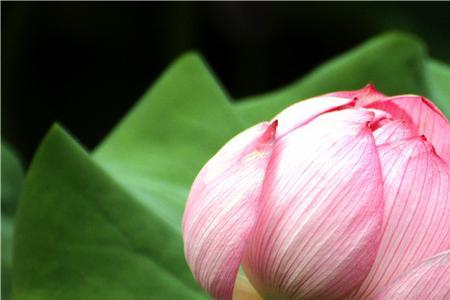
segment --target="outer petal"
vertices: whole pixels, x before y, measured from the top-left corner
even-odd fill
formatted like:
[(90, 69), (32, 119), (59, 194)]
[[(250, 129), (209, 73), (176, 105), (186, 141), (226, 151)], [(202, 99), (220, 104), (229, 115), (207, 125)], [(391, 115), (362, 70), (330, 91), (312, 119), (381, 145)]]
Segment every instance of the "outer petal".
[(250, 280), (263, 296), (284, 299), (340, 299), (359, 285), (368, 273), (375, 257), (378, 246), (383, 213), (382, 182), (379, 158), (369, 124), (374, 117), (372, 112), (351, 109), (324, 114), (308, 124), (290, 133), (277, 142), (269, 166), (263, 191), (263, 207), (249, 245), (244, 262), (244, 268)]
[(395, 118), (406, 121), (415, 135), (425, 135), (428, 140), (433, 144), (438, 154), (448, 162), (450, 162), (450, 125), (448, 121), (441, 111), (430, 101), (427, 99), (419, 96), (409, 95), (386, 98), (369, 104), (368, 107), (379, 109), (381, 109), (389, 113)]
[(422, 137), (408, 139), (394, 143), (385, 144), (379, 147), (379, 154), (382, 165), (384, 181), (385, 215), (382, 239), (375, 263), (370, 273), (353, 299), (367, 299), (381, 288), (394, 280), (400, 274), (428, 257), (450, 248), (450, 170), (444, 161), (436, 155), (432, 146)]
[(354, 103), (353, 98), (343, 98), (328, 96), (321, 96), (301, 101), (288, 107), (277, 115), (274, 119), (278, 120), (277, 138), (280, 138), (293, 130), (304, 125), (323, 113), (335, 110)]
[(183, 219), (183, 236), (185, 244), (185, 253), (187, 261), (196, 278), (204, 288), (216, 299), (231, 299), (234, 284), (247, 239), (254, 226), (258, 211), (260, 194), (268, 162), (272, 152), (276, 123), (269, 124), (265, 123), (257, 125), (240, 134), (224, 146), (205, 166), (201, 171), (193, 184)]
[(370, 103), (375, 101), (387, 97), (377, 90), (373, 84), (369, 84), (364, 87), (358, 90), (348, 91), (343, 91), (326, 94), (329, 96), (340, 97), (354, 99), (356, 102), (356, 106), (359, 107), (364, 106)]
[(386, 288), (375, 297), (375, 300), (446, 300), (450, 299), (450, 251), (447, 251), (427, 260), (408, 272), (404, 274), (397, 280)]
[(405, 139), (405, 138), (412, 137), (413, 135), (411, 130), (405, 121), (399, 120), (395, 120), (391, 121), (388, 121), (380, 127), (374, 131), (374, 136), (377, 146), (385, 143), (392, 142)]

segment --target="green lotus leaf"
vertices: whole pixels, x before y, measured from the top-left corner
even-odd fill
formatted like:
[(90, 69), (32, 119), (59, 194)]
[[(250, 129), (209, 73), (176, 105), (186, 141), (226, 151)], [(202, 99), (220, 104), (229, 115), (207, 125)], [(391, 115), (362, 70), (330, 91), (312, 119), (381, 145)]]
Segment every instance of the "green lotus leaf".
[(20, 160), (17, 155), (14, 151), (6, 142), (2, 140), (1, 149), (1, 195), (1, 199), (2, 213), (4, 214), (13, 215), (15, 211), (20, 192), (22, 182), (24, 177), (24, 173), (22, 165)]
[(12, 281), (11, 283), (12, 261), (12, 246), (14, 227), (14, 218), (5, 214), (2, 214), (1, 219), (1, 299), (10, 299)]
[(2, 140), (1, 147), (1, 207), (2, 211), (1, 220), (1, 275), (1, 293), (2, 299), (7, 299), (10, 297), (11, 283), (12, 257), (12, 243), (14, 227), (14, 216), (24, 176), (22, 164), (19, 158), (15, 152), (6, 142)]
[(204, 163), (230, 138), (242, 129), (241, 122), (223, 91), (199, 56), (193, 53), (188, 53), (177, 60), (144, 95), (133, 108), (94, 152), (94, 157), (120, 182), (132, 193), (170, 222), (175, 228), (179, 229), (181, 217), (190, 184)]
[(429, 60), (427, 63), (427, 68), (428, 74), (429, 84), (431, 91), (431, 98), (437, 105), (446, 115), (450, 120), (450, 66), (436, 60)]
[(100, 166), (67, 134), (56, 125), (50, 131), (39, 148), (30, 167), (25, 181), (17, 215), (14, 242), (14, 254), (13, 295), (19, 299), (202, 299), (202, 294), (185, 264), (180, 233), (171, 226), (166, 220), (138, 201)]

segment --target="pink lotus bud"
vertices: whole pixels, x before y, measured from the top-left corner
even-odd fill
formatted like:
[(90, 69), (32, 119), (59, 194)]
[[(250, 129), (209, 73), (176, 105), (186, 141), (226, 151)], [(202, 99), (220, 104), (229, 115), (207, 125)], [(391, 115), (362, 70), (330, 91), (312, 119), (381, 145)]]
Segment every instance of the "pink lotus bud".
[[(376, 295), (381, 299), (388, 299), (395, 289), (412, 289), (414, 279), (423, 282), (414, 272), (425, 272), (422, 266), (414, 267), (440, 252), (450, 250), (450, 125), (442, 113), (428, 100), (418, 96), (406, 96), (386, 97), (370, 85), (360, 90), (333, 93), (300, 102), (279, 113), (272, 122), (259, 124), (238, 135), (224, 146), (202, 169), (192, 185), (183, 220), (183, 231), (186, 259), (195, 277), (206, 291), (217, 299), (230, 299), (238, 297), (272, 299), (369, 299)], [(235, 282), (240, 265), (249, 279)], [(447, 272), (428, 270), (441, 274), (440, 280), (450, 279), (447, 265)], [(416, 289), (417, 295), (423, 295), (423, 290)]]

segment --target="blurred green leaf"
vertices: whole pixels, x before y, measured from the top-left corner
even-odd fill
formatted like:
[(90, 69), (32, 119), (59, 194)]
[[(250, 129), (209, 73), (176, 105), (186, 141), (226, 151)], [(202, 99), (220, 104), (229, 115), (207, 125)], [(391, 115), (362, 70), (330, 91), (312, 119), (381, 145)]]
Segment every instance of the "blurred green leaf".
[[(181, 236), (181, 217), (189, 187), (194, 177), (205, 161), (231, 137), (243, 128), (226, 96), (200, 58), (194, 54), (187, 54), (174, 63), (145, 95), (117, 127), (96, 150), (92, 160), (58, 128), (52, 130), (37, 153), (27, 179), (18, 220), (18, 228), (16, 236), (16, 279), (15, 290), (18, 295), (37, 296), (44, 299), (59, 293), (68, 299), (93, 297), (119, 299), (138, 299), (143, 298), (171, 299), (202, 298), (204, 293), (194, 294), (198, 288), (185, 264)], [(120, 253), (122, 273), (112, 265)], [(58, 283), (59, 278), (75, 272), (77, 275)], [(33, 230), (38, 224), (43, 227), (38, 235)], [(36, 270), (43, 268), (41, 274), (32, 273), (30, 268)], [(95, 282), (83, 288), (83, 282)], [(37, 239), (27, 240), (32, 233)], [(47, 281), (46, 289), (38, 288)], [(36, 195), (41, 195), (37, 207)], [(29, 249), (38, 249), (37, 253), (33, 254)]]
[(8, 144), (2, 140), (1, 147), (1, 201), (2, 213), (13, 214), (15, 211), (20, 191), (21, 186), (24, 176), (23, 168), (20, 161), (18, 157)]
[(450, 120), (450, 66), (441, 62), (434, 60), (429, 60), (426, 65), (427, 67), (430, 90), (431, 90), (431, 98), (436, 104), (446, 115)]
[(149, 90), (96, 150), (94, 156), (110, 173), (138, 198), (151, 207), (160, 215), (169, 220), (174, 227), (180, 230), (180, 222), (188, 190), (195, 176), (206, 161), (230, 138), (242, 129), (241, 122), (223, 91), (199, 56), (189, 52), (176, 61)]
[(22, 165), (17, 155), (7, 143), (2, 140), (1, 145), (1, 276), (1, 295), (2, 299), (9, 299), (11, 288), (12, 252), (12, 240), (14, 228), (14, 216), (23, 180), (24, 177)]
[(279, 90), (265, 94), (244, 99), (235, 106), (240, 115), (245, 119), (247, 126), (263, 120), (269, 120), (277, 113), (291, 104), (303, 99), (333, 91), (359, 89), (371, 81), (381, 91), (386, 94), (416, 93), (424, 95), (428, 94), (424, 73), (424, 66), (425, 50), (421, 41), (408, 34), (394, 32), (379, 36), (348, 52), (324, 64), (303, 78)]
[(161, 217), (138, 201), (112, 178), (69, 136), (60, 127), (54, 126), (41, 144), (29, 169), (25, 182), (16, 220), (14, 264), (14, 296), (18, 299), (172, 299), (201, 299), (202, 295), (184, 262), (182, 244), (180, 234)]
[(1, 219), (1, 299), (9, 299), (11, 292), (11, 282), (12, 260), (12, 246), (14, 226), (14, 218), (5, 214), (2, 214)]

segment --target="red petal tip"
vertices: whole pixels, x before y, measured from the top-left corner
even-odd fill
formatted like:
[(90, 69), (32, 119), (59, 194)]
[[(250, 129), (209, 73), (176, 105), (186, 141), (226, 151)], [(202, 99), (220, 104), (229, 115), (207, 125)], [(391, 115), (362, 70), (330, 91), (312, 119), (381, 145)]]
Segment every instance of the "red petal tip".
[(271, 127), (275, 129), (277, 128), (278, 124), (278, 120), (276, 119), (268, 126)]
[(368, 89), (376, 90), (376, 88), (373, 82), (370, 82), (363, 88)]
[(276, 131), (278, 125), (278, 121), (276, 118), (275, 120), (271, 122), (269, 126), (267, 128), (264, 134), (263, 135), (262, 140), (266, 142), (270, 141), (275, 137)]

